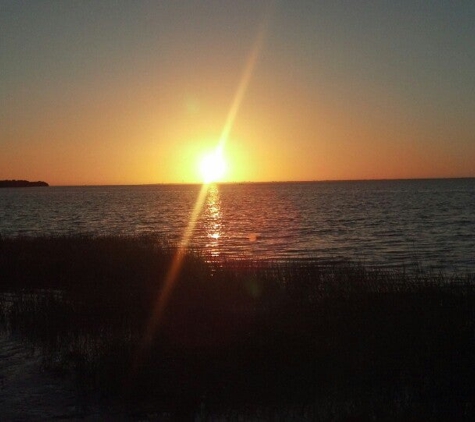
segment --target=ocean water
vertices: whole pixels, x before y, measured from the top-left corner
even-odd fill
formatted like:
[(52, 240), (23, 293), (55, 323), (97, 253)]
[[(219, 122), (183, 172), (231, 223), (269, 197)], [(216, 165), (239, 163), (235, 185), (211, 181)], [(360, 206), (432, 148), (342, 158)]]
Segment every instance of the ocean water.
[[(414, 268), (418, 266), (449, 272), (475, 272), (475, 179), (428, 180), (231, 184), (210, 185), (191, 232), (189, 245), (214, 258), (247, 258), (271, 260), (293, 260), (346, 259), (355, 260), (369, 266)], [(65, 187), (0, 189), (0, 235), (6, 236), (22, 234), (35, 235), (55, 233), (68, 234), (72, 233), (115, 234), (155, 233), (162, 242), (180, 243), (189, 225), (201, 187), (196, 185), (153, 185), (139, 186)]]

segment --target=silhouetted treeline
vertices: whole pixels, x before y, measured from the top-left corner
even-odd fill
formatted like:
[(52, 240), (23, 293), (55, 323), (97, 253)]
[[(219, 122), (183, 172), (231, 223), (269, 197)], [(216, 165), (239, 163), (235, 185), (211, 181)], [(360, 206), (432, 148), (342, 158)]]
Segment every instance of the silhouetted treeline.
[(32, 182), (24, 180), (0, 180), (0, 188), (11, 187), (45, 187), (49, 186), (47, 182), (42, 181), (38, 181)]

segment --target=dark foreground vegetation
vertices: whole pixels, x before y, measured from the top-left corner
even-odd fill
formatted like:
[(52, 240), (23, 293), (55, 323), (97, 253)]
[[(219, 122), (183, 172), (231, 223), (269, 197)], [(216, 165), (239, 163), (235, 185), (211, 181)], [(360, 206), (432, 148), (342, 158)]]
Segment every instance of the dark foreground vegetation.
[(44, 355), (44, 365), (76, 380), (79, 400), (86, 406), (91, 400), (110, 406), (119, 403), (132, 417), (143, 418), (148, 415), (179, 420), (445, 420), (473, 420), (475, 413), (475, 277), (370, 270), (356, 264), (224, 262), (211, 264), (195, 253), (187, 253), (165, 310), (148, 343), (142, 342), (175, 252), (173, 248), (160, 245), (154, 237), (72, 237), (0, 238), (1, 322), (5, 330), (34, 346)]

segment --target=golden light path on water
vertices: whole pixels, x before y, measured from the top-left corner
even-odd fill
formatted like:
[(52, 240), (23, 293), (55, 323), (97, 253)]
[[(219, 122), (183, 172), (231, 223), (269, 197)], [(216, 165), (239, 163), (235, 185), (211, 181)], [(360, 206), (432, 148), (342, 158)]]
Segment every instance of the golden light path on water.
[(208, 241), (205, 246), (211, 257), (218, 257), (220, 254), (219, 241), (222, 236), (222, 223), (219, 188), (215, 185), (212, 185), (208, 191), (206, 205), (206, 224)]
[[(163, 287), (158, 297), (151, 317), (150, 318), (136, 355), (132, 370), (134, 372), (141, 361), (144, 354), (150, 345), (155, 335), (158, 326), (159, 326), (182, 265), (191, 238), (206, 198), (208, 194), (211, 184), (203, 182), (187, 226), (164, 281)], [(219, 151), (223, 151), (250, 81), (253, 72), (267, 32), (270, 15), (270, 8), (269, 8), (260, 27), (250, 52), (248, 56), (235, 94), (216, 148)]]

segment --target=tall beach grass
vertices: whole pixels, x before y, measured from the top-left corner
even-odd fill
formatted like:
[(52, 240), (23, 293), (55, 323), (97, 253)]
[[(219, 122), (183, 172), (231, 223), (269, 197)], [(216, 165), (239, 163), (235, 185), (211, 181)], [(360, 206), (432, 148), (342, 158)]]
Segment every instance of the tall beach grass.
[(381, 420), (413, 420), (471, 419), (475, 414), (475, 280), (473, 275), (450, 276), (420, 272), (410, 274), (402, 270), (373, 270), (354, 263), (334, 262), (279, 263), (252, 261), (209, 261), (197, 251), (187, 253), (162, 317), (153, 333), (153, 340), (144, 347), (143, 338), (164, 287), (164, 281), (177, 250), (169, 245), (164, 245), (154, 236), (74, 236), (0, 237), (0, 291), (1, 321), (4, 331), (41, 350), (46, 366), (75, 378), (79, 394), (104, 403), (121, 403), (131, 414), (150, 413), (177, 419), (215, 419), (346, 420), (350, 417)]

